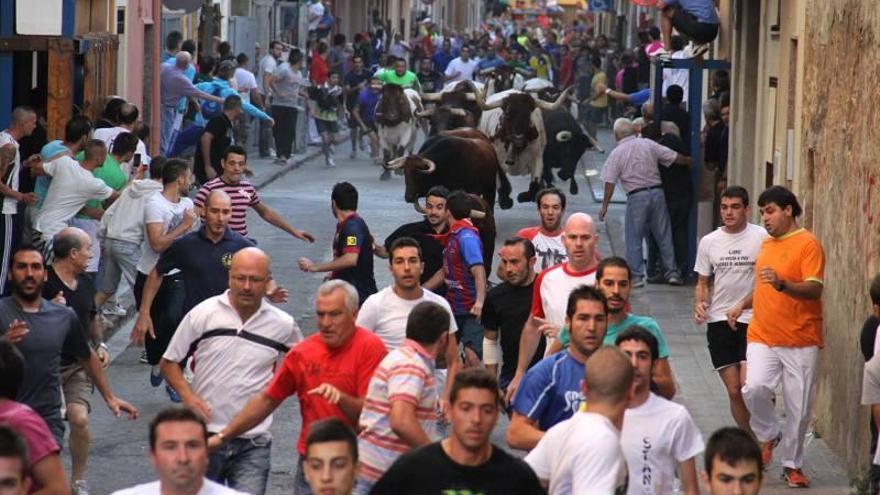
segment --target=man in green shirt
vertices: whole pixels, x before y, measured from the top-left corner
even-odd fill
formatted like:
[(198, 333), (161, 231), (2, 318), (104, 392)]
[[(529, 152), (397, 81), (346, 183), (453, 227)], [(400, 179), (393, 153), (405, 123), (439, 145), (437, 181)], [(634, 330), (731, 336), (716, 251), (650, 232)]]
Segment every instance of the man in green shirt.
[(383, 84), (395, 84), (404, 88), (408, 88), (420, 91), (420, 87), (418, 79), (415, 73), (408, 70), (404, 59), (395, 59), (393, 65), (393, 70), (380, 70), (376, 75)]
[[(618, 334), (632, 326), (639, 326), (649, 331), (656, 337), (658, 342), (659, 358), (655, 364), (652, 379), (652, 390), (665, 398), (670, 399), (675, 395), (675, 384), (668, 358), (669, 352), (665, 338), (657, 322), (651, 317), (632, 314), (629, 309), (629, 301), (631, 290), (631, 271), (626, 261), (619, 257), (609, 257), (602, 260), (596, 268), (596, 284), (606, 297), (608, 308), (607, 330), (603, 341), (603, 345), (614, 345)], [(558, 336), (558, 344), (551, 348), (551, 353), (568, 346), (570, 341), (568, 330), (562, 327)]]

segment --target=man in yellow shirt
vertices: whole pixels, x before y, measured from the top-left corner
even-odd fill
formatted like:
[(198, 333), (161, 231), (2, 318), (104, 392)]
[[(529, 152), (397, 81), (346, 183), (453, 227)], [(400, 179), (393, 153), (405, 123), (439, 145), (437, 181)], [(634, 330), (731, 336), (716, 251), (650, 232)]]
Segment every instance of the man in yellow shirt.
[[(753, 307), (753, 316), (748, 328), (747, 341), (747, 378), (742, 390), (743, 397), (751, 415), (750, 425), (762, 448), (762, 456), (765, 466), (770, 463), (774, 447), (781, 441), (783, 476), (790, 487), (809, 487), (809, 481), (802, 471), (804, 440), (810, 422), (811, 392), (819, 349), (823, 346), (823, 320), (821, 300), (825, 261), (822, 246), (810, 232), (798, 225), (797, 219), (802, 210), (795, 195), (783, 186), (772, 186), (763, 192), (758, 199), (763, 223), (770, 236), (763, 242), (755, 264), (756, 282), (753, 291), (727, 313), (731, 329), (744, 308)], [(776, 417), (773, 393), (782, 380), (786, 422), (781, 430)]]
[(585, 102), (588, 110), (587, 131), (590, 136), (596, 136), (598, 127), (607, 121), (608, 105), (608, 97), (605, 91), (607, 87), (607, 77), (605, 72), (601, 68), (601, 56), (594, 55), (590, 58), (593, 72), (591, 83), (590, 96)]

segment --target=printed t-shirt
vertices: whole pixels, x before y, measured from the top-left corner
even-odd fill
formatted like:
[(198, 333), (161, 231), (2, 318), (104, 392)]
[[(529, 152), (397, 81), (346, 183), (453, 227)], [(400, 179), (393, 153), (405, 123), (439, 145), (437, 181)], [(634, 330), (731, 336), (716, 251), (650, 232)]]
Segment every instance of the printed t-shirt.
[(449, 302), (454, 314), (468, 314), (475, 303), (477, 294), (475, 278), (469, 270), (474, 266), (483, 264), (482, 243), (478, 234), (474, 229), (464, 227), (450, 231), (449, 241), (443, 252), (445, 279), (447, 290), (446, 298)]
[(331, 278), (344, 280), (354, 286), (358, 290), (360, 304), (377, 291), (373, 270), (373, 238), (366, 223), (358, 214), (354, 213), (337, 225), (336, 236), (334, 240), (334, 259), (351, 252), (357, 255), (357, 263), (354, 267), (332, 272)]
[[(534, 283), (522, 286), (516, 286), (506, 282), (492, 288), (488, 292), (481, 315), (481, 324), (486, 329), (498, 331), (503, 360), (501, 365), (500, 380), (502, 387), (506, 386), (515, 374), (518, 357), (521, 332), (529, 316)], [(541, 338), (539, 345), (532, 360), (529, 364), (529, 368), (538, 363), (543, 357), (545, 350), (545, 339)]]
[(387, 353), (380, 339), (371, 332), (362, 328), (357, 328), (349, 340), (339, 348), (331, 349), (323, 341), (319, 333), (311, 335), (288, 352), (270, 384), (265, 391), (272, 400), (281, 401), (293, 394), (297, 394), (303, 422), (296, 448), (301, 456), (305, 453), (305, 438), (312, 422), (331, 417), (338, 418), (351, 427), (356, 427), (337, 405), (332, 404), (320, 396), (307, 393), (325, 382), (345, 393), (357, 397), (365, 397), (370, 380), (376, 368)]
[[(0, 399), (0, 425), (9, 427), (22, 437), (28, 449), (28, 464), (32, 466), (49, 456), (60, 453), (60, 448), (44, 420), (32, 409), (26, 405), (8, 399)], [(43, 487), (31, 485), (31, 493)]]
[(525, 461), (540, 479), (549, 481), (549, 493), (554, 494), (599, 495), (622, 494), (626, 492), (628, 474), (626, 461), (620, 443), (620, 433), (607, 417), (595, 413), (579, 412), (568, 420), (560, 423), (549, 430), (530, 453), (526, 456)]
[(42, 299), (39, 311), (34, 313), (24, 311), (11, 296), (0, 299), (0, 337), (5, 333), (15, 319), (26, 323), (30, 331), (16, 346), (23, 356), (25, 364), (23, 380), (16, 397), (16, 401), (31, 406), (47, 423), (62, 422), (61, 408), (62, 404), (60, 372), (61, 354), (67, 354), (78, 360), (89, 359), (91, 351), (75, 312), (70, 308)]
[[(749, 223), (743, 231), (731, 234), (720, 228), (700, 239), (694, 270), (699, 274), (708, 277), (714, 274), (714, 282), (708, 314), (708, 323), (727, 320), (726, 312), (741, 300), (755, 285), (755, 262), (764, 240), (769, 236), (763, 227)], [(736, 321), (749, 324), (753, 311), (747, 308)]]
[(491, 457), (483, 464), (476, 466), (459, 465), (447, 455), (439, 441), (416, 449), (401, 456), (374, 486), (370, 493), (374, 495), (394, 494), (423, 495), (447, 494), (452, 495), (539, 495), (545, 493), (538, 479), (529, 467), (521, 460), (512, 456), (499, 447), (493, 445)]
[(546, 431), (557, 423), (569, 418), (577, 411), (584, 400), (580, 386), (584, 376), (584, 364), (575, 359), (569, 352), (565, 351), (548, 356), (527, 371), (516, 393), (513, 403), (513, 411), (537, 422), (539, 430)]
[(517, 232), (517, 236), (530, 240), (534, 244), (537, 260), (535, 266), (535, 270), (539, 272), (565, 262), (569, 259), (563, 241), (564, 232), (561, 230), (555, 235), (547, 235), (539, 225), (537, 227), (525, 228)]
[(684, 406), (650, 393), (647, 401), (640, 406), (626, 409), (621, 434), (621, 443), (629, 471), (629, 495), (656, 495), (674, 493), (673, 485), (679, 463), (694, 457), (704, 450), (704, 441), (697, 426)]
[(403, 299), (395, 293), (393, 287), (389, 286), (368, 297), (359, 310), (356, 322), (358, 326), (372, 331), (382, 340), (387, 350), (391, 351), (400, 347), (406, 339), (406, 327), (409, 314), (416, 305), (424, 301), (434, 302), (442, 307), (449, 313), (450, 321), (449, 333), (453, 334), (459, 330), (448, 302), (444, 298), (424, 288), (421, 298), (411, 300)]
[[(628, 313), (625, 319), (617, 324), (611, 325), (607, 325), (606, 334), (602, 345), (607, 345), (614, 346), (617, 335), (630, 327), (636, 325), (646, 329), (658, 340), (658, 358), (668, 358), (669, 352), (665, 337), (656, 320), (651, 317), (636, 315), (632, 313)], [(558, 336), (560, 343), (564, 348), (570, 345), (570, 331), (566, 328), (562, 328)]]
[(242, 180), (235, 184), (231, 184), (224, 181), (220, 175), (202, 185), (196, 195), (194, 203), (196, 207), (204, 208), (207, 197), (213, 190), (221, 190), (227, 193), (231, 199), (232, 205), (232, 213), (228, 225), (232, 230), (245, 237), (248, 237), (247, 218), (247, 208), (257, 206), (261, 201), (257, 192), (253, 185), (248, 181)]
[[(771, 284), (756, 282), (753, 297), (753, 313), (747, 336), (748, 342), (762, 343), (768, 346), (793, 347), (823, 346), (823, 316), (821, 299), (811, 300), (799, 300), (775, 290)], [(823, 284), (825, 260), (822, 246), (812, 234), (802, 227), (779, 238), (768, 237), (763, 243), (755, 264), (755, 273), (760, 273), (764, 267), (772, 268), (780, 279), (790, 282), (800, 282), (811, 281)]]
[[(161, 232), (164, 234), (175, 229), (182, 223), (186, 210), (194, 208), (192, 200), (186, 197), (181, 197), (177, 204), (170, 201), (160, 192), (149, 196), (146, 200), (144, 208), (144, 218), (145, 240), (149, 238), (147, 225), (157, 223), (162, 224)], [(141, 273), (147, 275), (151, 272), (159, 258), (159, 253), (153, 250), (149, 242), (145, 242), (142, 255), (137, 265), (137, 270)], [(168, 272), (172, 274), (177, 272)]]
[(411, 449), (392, 429), (390, 417), (393, 401), (402, 401), (414, 405), (416, 418), (423, 432), (432, 440), (437, 440), (440, 435), (437, 422), (439, 391), (435, 375), (434, 360), (418, 342), (407, 339), (402, 346), (386, 355), (377, 368), (370, 382), (359, 421), (361, 430), (358, 436), (360, 469), (361, 477), (373, 482), (379, 479), (400, 455)]

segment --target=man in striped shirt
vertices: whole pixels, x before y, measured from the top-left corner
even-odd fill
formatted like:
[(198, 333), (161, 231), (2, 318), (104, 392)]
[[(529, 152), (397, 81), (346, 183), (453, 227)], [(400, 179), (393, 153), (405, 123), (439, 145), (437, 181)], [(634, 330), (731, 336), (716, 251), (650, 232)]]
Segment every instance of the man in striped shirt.
[(234, 145), (227, 148), (223, 155), (221, 162), (223, 174), (203, 184), (196, 195), (195, 204), (201, 216), (204, 211), (205, 198), (214, 190), (222, 190), (227, 193), (232, 200), (232, 215), (229, 222), (229, 227), (238, 234), (248, 238), (248, 230), (246, 220), (247, 208), (251, 207), (266, 221), (296, 238), (310, 243), (314, 242), (314, 237), (308, 232), (297, 229), (286, 222), (279, 213), (261, 201), (254, 186), (248, 181), (242, 178), (247, 169), (247, 153), (242, 147)]
[(401, 454), (439, 439), (440, 434), (437, 428), (439, 388), (435, 380), (434, 363), (437, 358), (447, 347), (448, 331), (450, 324), (449, 311), (435, 302), (425, 301), (415, 306), (409, 315), (406, 328), (406, 339), (402, 346), (388, 354), (379, 365), (371, 379), (359, 421), (361, 429), (359, 440), (360, 471), (355, 494), (369, 494), (372, 487)]

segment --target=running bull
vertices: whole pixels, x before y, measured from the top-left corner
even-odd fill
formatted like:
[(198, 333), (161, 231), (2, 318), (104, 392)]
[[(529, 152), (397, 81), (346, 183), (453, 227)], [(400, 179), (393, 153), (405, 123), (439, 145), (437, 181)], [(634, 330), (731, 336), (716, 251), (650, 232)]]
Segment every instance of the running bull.
[[(412, 153), (415, 143), (419, 126), (416, 116), (422, 109), (421, 99), (417, 91), (410, 89), (405, 89), (398, 85), (392, 84), (387, 84), (382, 87), (382, 93), (376, 106), (375, 119), (384, 159), (386, 164), (392, 160), (401, 157), (406, 153)], [(386, 180), (390, 178), (390, 173), (387, 168), (382, 174), (381, 179)]]

